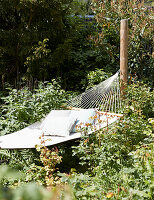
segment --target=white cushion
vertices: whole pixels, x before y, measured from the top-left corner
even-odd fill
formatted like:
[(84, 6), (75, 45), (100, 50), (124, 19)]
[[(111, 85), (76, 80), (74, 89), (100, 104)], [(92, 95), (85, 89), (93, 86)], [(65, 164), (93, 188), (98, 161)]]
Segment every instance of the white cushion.
[(51, 119), (51, 117), (69, 117), (71, 115), (71, 111), (69, 110), (52, 110), (44, 119), (41, 124), (40, 128), (42, 129), (48, 120), (49, 119)]
[[(88, 123), (93, 124), (94, 120), (92, 117), (94, 117), (96, 114), (95, 109), (82, 109), (80, 110), (72, 110), (71, 115), (75, 118), (77, 118), (76, 123), (75, 121), (74, 126), (71, 131), (72, 133), (80, 131), (82, 131), (78, 128), (80, 127), (76, 128), (76, 126), (80, 126), (79, 125), (81, 126), (81, 128), (85, 127), (85, 124)], [(82, 125), (80, 125), (81, 124), (82, 122)]]
[(43, 132), (45, 135), (60, 136), (68, 136), (70, 132), (72, 129), (72, 127), (76, 121), (76, 118), (72, 117), (71, 115), (71, 111), (67, 110), (54, 110), (52, 111), (51, 111), (42, 123), (41, 128)]

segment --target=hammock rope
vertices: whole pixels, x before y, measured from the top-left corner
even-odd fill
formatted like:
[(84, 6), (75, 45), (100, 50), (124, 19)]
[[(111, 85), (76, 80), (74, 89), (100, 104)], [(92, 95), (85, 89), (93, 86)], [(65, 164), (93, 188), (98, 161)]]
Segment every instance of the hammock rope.
[(118, 71), (118, 72), (106, 80), (91, 88), (87, 90), (83, 93), (68, 101), (67, 105), (68, 107), (85, 109), (92, 108), (96, 108), (105, 112), (119, 113), (121, 106), (120, 90), (119, 75), (120, 71)]

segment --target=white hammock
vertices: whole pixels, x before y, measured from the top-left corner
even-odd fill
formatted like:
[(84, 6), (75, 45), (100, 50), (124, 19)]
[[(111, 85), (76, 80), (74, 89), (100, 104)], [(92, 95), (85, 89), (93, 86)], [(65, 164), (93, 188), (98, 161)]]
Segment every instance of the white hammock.
[[(42, 141), (41, 139), (42, 135), (45, 142), (45, 146), (49, 146), (76, 139), (82, 137), (82, 129), (74, 130), (76, 126), (81, 126), (81, 123), (85, 124), (86, 123), (90, 123), (93, 128), (88, 130), (88, 135), (95, 131), (100, 129), (116, 121), (121, 115), (117, 114), (109, 113), (110, 112), (118, 113), (121, 105), (120, 98), (119, 75), (119, 71), (117, 73), (105, 81), (102, 82), (96, 86), (86, 91), (80, 95), (69, 101), (67, 105), (71, 109), (76, 109), (71, 111), (66, 110), (52, 111), (47, 115), (47, 117), (40, 122), (37, 122), (19, 131), (0, 137), (0, 148), (5, 149), (16, 149), (31, 148), (35, 148), (36, 145), (40, 145)], [(101, 123), (96, 122), (94, 119), (97, 113), (96, 108), (98, 110), (102, 110), (105, 112), (99, 112), (99, 122), (101, 121)]]

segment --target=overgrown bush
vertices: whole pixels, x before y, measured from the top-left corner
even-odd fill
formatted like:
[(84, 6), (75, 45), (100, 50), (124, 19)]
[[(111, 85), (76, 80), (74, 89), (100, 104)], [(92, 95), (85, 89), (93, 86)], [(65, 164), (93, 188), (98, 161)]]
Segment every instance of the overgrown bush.
[(51, 110), (52, 109), (60, 109), (60, 106), (68, 100), (69, 94), (62, 90), (59, 84), (54, 80), (50, 83), (48, 83), (44, 84), (40, 82), (37, 90), (36, 88), (33, 92), (29, 90), (29, 89), (25, 87), (20, 90), (9, 88), (6, 89), (9, 90), (9, 95), (5, 97), (1, 97), (2, 103), (0, 109), (1, 113), (0, 120), (0, 135), (4, 135), (18, 130), (28, 125), (40, 120), (42, 118), (46, 116)]
[(44, 141), (42, 141), (42, 145), (37, 145), (36, 148), (37, 151), (40, 152), (40, 160), (42, 165), (36, 165), (34, 162), (33, 164), (29, 166), (29, 168), (26, 173), (27, 174), (26, 178), (26, 182), (36, 181), (39, 185), (43, 185), (47, 187), (52, 187), (56, 185), (60, 185), (61, 182), (58, 176), (57, 177), (55, 172), (58, 170), (57, 165), (58, 164), (60, 164), (62, 160), (62, 158), (63, 157), (59, 156), (58, 150), (56, 147), (51, 150), (44, 146)]
[(106, 72), (102, 69), (96, 68), (93, 70), (89, 71), (86, 77), (87, 78), (85, 78), (81, 80), (81, 84), (84, 86), (82, 87), (87, 89), (93, 87), (93, 86), (98, 84), (103, 81), (107, 80), (112, 74), (110, 72)]
[[(73, 187), (74, 193), (77, 199), (106, 199), (110, 198), (115, 199), (152, 199), (153, 191), (153, 165), (152, 160), (154, 152), (152, 141), (153, 134), (152, 133), (153, 125), (150, 119), (153, 107), (153, 94), (147, 86), (139, 83), (128, 86), (126, 95), (125, 110), (124, 116), (117, 122), (108, 129), (103, 129), (94, 133), (90, 136), (86, 134), (82, 139), (79, 146), (74, 147), (74, 155), (78, 155), (80, 159), (80, 164), (87, 165), (88, 169), (85, 174), (70, 173), (70, 176), (64, 176), (62, 180), (67, 182)], [(146, 109), (148, 106), (149, 110)]]
[[(46, 116), (52, 109), (61, 109), (61, 105), (66, 102), (70, 94), (61, 89), (60, 85), (54, 80), (50, 83), (40, 83), (38, 89), (36, 89), (32, 92), (26, 88), (19, 90), (8, 88), (9, 92), (9, 95), (5, 97), (1, 97), (2, 103), (0, 109), (1, 114), (0, 119), (0, 135), (3, 135), (17, 131), (35, 122), (40, 120)], [(8, 162), (11, 167), (23, 169), (27, 169), (28, 166), (33, 163), (38, 162), (39, 155), (35, 150), (31, 150), (27, 149), (28, 150), (0, 150), (1, 160)]]
[[(54, 188), (48, 188), (48, 189), (33, 182), (32, 183), (22, 184), (18, 187), (15, 184), (10, 187), (9, 188), (6, 184), (7, 180), (8, 182), (11, 180), (18, 180), (21, 175), (15, 171), (5, 166), (1, 166), (0, 169), (0, 200), (45, 200), (58, 199), (71, 200), (75, 199), (73, 194), (71, 188), (64, 184), (57, 187), (53, 189)], [(3, 184), (3, 181), (5, 177), (5, 184)]]

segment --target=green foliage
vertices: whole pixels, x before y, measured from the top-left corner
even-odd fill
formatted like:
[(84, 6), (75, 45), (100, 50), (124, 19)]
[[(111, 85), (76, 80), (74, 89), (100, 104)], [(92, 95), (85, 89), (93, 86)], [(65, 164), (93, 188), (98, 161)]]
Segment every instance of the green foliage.
[(74, 198), (71, 188), (64, 184), (60, 184), (61, 182), (59, 178), (54, 173), (56, 169), (57, 171), (56, 164), (60, 162), (61, 162), (61, 156), (58, 156), (58, 152), (57, 149), (54, 149), (50, 150), (42, 145), (43, 146), (37, 146), (37, 151), (41, 152), (40, 153), (40, 161), (42, 162), (43, 166), (36, 165), (35, 163), (32, 164), (20, 172), (15, 170), (13, 165), (12, 164), (12, 168), (11, 168), (6, 165), (1, 165), (0, 168), (0, 200), (7, 199), (5, 200), (10, 200), (19, 199), (26, 200), (33, 199), (48, 200), (56, 198), (56, 199), (73, 200)]
[(2, 114), (0, 117), (0, 129), (1, 135), (4, 135), (14, 131), (16, 131), (28, 125), (40, 120), (42, 118), (53, 109), (59, 109), (63, 102), (64, 104), (68, 98), (68, 94), (63, 90), (61, 88), (59, 84), (54, 80), (51, 83), (43, 84), (40, 81), (38, 89), (36, 89), (32, 92), (26, 88), (19, 90), (8, 88), (9, 92), (9, 95), (5, 97), (0, 98), (4, 101), (3, 102), (0, 108)]
[[(62, 180), (72, 185), (75, 195), (77, 199), (106, 199), (110, 198), (117, 199), (152, 199), (153, 189), (153, 156), (154, 152), (152, 140), (153, 135), (152, 132), (153, 127), (152, 123), (153, 119), (148, 119), (151, 115), (153, 99), (151, 98), (153, 94), (146, 85), (136, 83), (128, 87), (126, 95), (126, 108), (123, 118), (108, 128), (103, 129), (90, 135), (85, 134), (80, 142), (79, 146), (73, 148), (74, 155), (78, 155), (80, 160), (80, 164), (88, 166), (88, 168), (85, 174), (72, 173), (68, 176), (63, 176)], [(149, 107), (146, 113), (145, 107)]]
[(82, 83), (85, 89), (85, 85), (87, 85), (86, 89), (87, 87), (87, 89), (93, 87), (93, 86), (98, 84), (103, 81), (107, 79), (111, 76), (111, 73), (107, 72), (103, 72), (105, 71), (102, 69), (100, 69), (96, 68), (96, 69), (92, 71), (88, 71), (90, 72), (88, 73), (86, 79), (82, 79), (81, 83)]
[[(36, 148), (37, 151), (40, 152), (40, 160), (43, 165), (44, 166), (39, 166), (33, 163), (29, 168), (27, 172), (26, 180), (27, 182), (34, 181), (39, 183), (39, 185), (43, 185), (47, 187), (55, 186), (57, 183), (57, 185), (61, 183), (60, 182), (59, 177), (54, 175), (55, 171), (57, 170), (56, 165), (59, 164), (60, 164), (62, 157), (58, 155), (58, 149), (56, 148), (51, 150), (46, 147), (42, 144), (43, 145), (37, 145)], [(42, 143), (44, 142), (43, 140)]]
[(64, 185), (59, 186), (61, 187), (56, 187), (55, 189), (49, 188), (48, 189), (35, 183), (31, 183), (23, 184), (18, 187), (14, 185), (13, 188), (8, 187), (5, 185), (1, 184), (4, 178), (6, 179), (6, 178), (10, 179), (15, 180), (20, 177), (16, 174), (18, 174), (18, 173), (11, 169), (5, 166), (2, 166), (0, 169), (0, 200), (22, 200), (46, 200), (56, 199), (73, 200), (74, 198), (74, 196), (71, 190), (68, 186)]
[[(23, 65), (30, 52), (31, 48), (39, 42), (43, 40), (48, 37), (50, 41), (50, 49), (53, 53), (58, 45), (64, 42), (69, 29), (65, 22), (65, 18), (69, 13), (69, 5), (72, 0), (57, 0), (51, 1), (45, 0), (39, 1), (25, 0), (1, 0), (1, 9), (0, 13), (1, 17), (1, 26), (0, 33), (2, 42), (0, 47), (1, 67), (0, 73), (2, 76), (1, 82), (3, 83), (7, 81), (14, 83), (14, 80), (19, 81), (22, 76), (27, 72), (27, 67)], [(37, 70), (37, 64), (34, 69)], [(43, 68), (44, 64), (41, 67)]]
[[(62, 1), (58, 0), (50, 1), (46, 0), (40, 1), (24, 0), (2, 0), (1, 16), (2, 20), (0, 33), (2, 42), (0, 49), (1, 66), (0, 79), (4, 88), (5, 81), (15, 82), (21, 79), (33, 89), (37, 80), (49, 80), (54, 77), (60, 77), (63, 88), (80, 90), (94, 85), (105, 79), (119, 68), (119, 39), (120, 19), (129, 18), (129, 69), (131, 74), (135, 73), (137, 77), (152, 86), (153, 74), (152, 45), (152, 11), (146, 9), (143, 4), (136, 0), (124, 1), (100, 1), (93, 0), (93, 10), (97, 24), (93, 20), (89, 21), (83, 17), (76, 16), (72, 17), (71, 14), (85, 14), (84, 4), (69, 0)], [(37, 147), (37, 151), (33, 150), (9, 151), (0, 149), (1, 161), (7, 163), (10, 167), (18, 169), (22, 173), (17, 173), (4, 165), (0, 169), (0, 199), (42, 199), (47, 200), (52, 198), (73, 199), (142, 199), (152, 200), (154, 187), (153, 182), (153, 121), (154, 95), (152, 89), (140, 82), (136, 82), (127, 87), (125, 94), (124, 116), (111, 126), (100, 130), (90, 135), (86, 134), (86, 127), (79, 146), (73, 147), (73, 157), (78, 156), (80, 162), (73, 170), (66, 169), (67, 175), (61, 173), (57, 174), (57, 166), (64, 171), (59, 153), (42, 146)], [(52, 109), (61, 109), (61, 105), (69, 98), (69, 94), (64, 91), (54, 79), (51, 83), (39, 83), (37, 89), (31, 91), (19, 84), (20, 90), (8, 88), (5, 92), (10, 94), (4, 97), (4, 93), (0, 92), (0, 135), (4, 135), (21, 129), (28, 125), (40, 120)], [(78, 173), (79, 164), (86, 168), (86, 172)], [(69, 187), (63, 185), (60, 181), (67, 183), (72, 187), (74, 195)], [(68, 159), (69, 154), (63, 157)], [(48, 190), (42, 186), (37, 184), (46, 186)], [(30, 183), (34, 181), (38, 184)], [(64, 151), (61, 147), (60, 152)], [(52, 186), (55, 190), (51, 191)]]
[(151, 88), (147, 85), (142, 82), (136, 82), (136, 84), (130, 84), (126, 90), (125, 105), (129, 106), (125, 108), (128, 110), (125, 112), (131, 113), (131, 115), (136, 114), (140, 115), (143, 118), (148, 118), (153, 117), (154, 109), (154, 93), (153, 89), (151, 92)]
[(122, 179), (125, 185), (129, 186), (130, 187), (129, 191), (131, 195), (132, 195), (134, 199), (152, 199), (153, 197), (154, 184), (153, 169), (153, 162), (154, 152), (154, 148), (152, 143), (148, 144), (144, 144), (140, 146), (138, 146), (136, 150), (131, 152), (130, 155), (131, 155), (134, 162), (133, 161), (133, 166), (131, 169), (127, 168), (124, 168), (122, 172)]
[(48, 48), (47, 50), (47, 45), (48, 39), (44, 39), (43, 42), (39, 42), (38, 45), (38, 46), (32, 48), (33, 52), (32, 56), (26, 58), (26, 62), (25, 63), (27, 66), (27, 71), (23, 79), (30, 79), (30, 77), (38, 77), (40, 79), (46, 76), (47, 72), (46, 64), (47, 66), (47, 58), (46, 60), (47, 55), (51, 52)]
[(23, 174), (20, 172), (18, 172), (14, 169), (9, 168), (7, 165), (1, 165), (0, 168), (0, 189), (3, 185), (3, 187), (7, 187), (9, 185), (13, 185), (11, 186), (12, 188), (15, 184), (15, 183), (24, 178), (24, 174)]
[(149, 84), (153, 80), (152, 37), (152, 11), (148, 11), (144, 5), (136, 0), (126, 1), (122, 0), (118, 1), (100, 1), (93, 0), (92, 7), (96, 19), (88, 19), (84, 17), (86, 13), (91, 13), (90, 9), (91, 1), (89, 0), (85, 2), (76, 0), (33, 1), (29, 0), (25, 1), (19, 0), (15, 1), (11, 0), (2, 0), (1, 16), (2, 20), (0, 32), (2, 43), (0, 47), (1, 66), (0, 75), (0, 80), (3, 89), (6, 82), (13, 84), (17, 88), (21, 87), (17, 83), (23, 80), (32, 87), (39, 80), (50, 80), (59, 77), (61, 78), (61, 84), (64, 89), (71, 89), (80, 90), (88, 85), (86, 77), (90, 72), (103, 67), (104, 72), (108, 72), (113, 73), (117, 71), (119, 67), (120, 20), (129, 17), (129, 70), (131, 74), (136, 73), (139, 79), (142, 79)]
[[(1, 97), (3, 103), (0, 108), (1, 113), (0, 120), (0, 135), (3, 135), (17, 131), (35, 122), (40, 120), (45, 117), (47, 113), (48, 113), (53, 109), (61, 109), (61, 105), (66, 102), (69, 97), (69, 93), (66, 93), (54, 79), (51, 83), (46, 83), (44, 84), (40, 82), (39, 87), (32, 92), (26, 88), (19, 90), (8, 88), (9, 92), (9, 95), (5, 97)], [(22, 169), (27, 170), (30, 164), (39, 162), (39, 157), (38, 153), (34, 150), (0, 150), (0, 154), (1, 158), (4, 162), (8, 162), (10, 166), (18, 169)]]
[(29, 166), (29, 165), (33, 163), (37, 163), (39, 160), (38, 161), (38, 156), (35, 150), (28, 149), (20, 150), (7, 150), (1, 149), (0, 152), (0, 162), (3, 163), (7, 163), (9, 167), (19, 170), (26, 170)]
[(2, 43), (0, 47), (1, 66), (0, 75), (0, 82), (2, 82), (2, 89), (6, 81), (16, 86), (17, 88), (17, 83), (23, 80), (33, 86), (36, 81), (41, 80), (50, 80), (54, 78), (61, 77), (63, 88), (72, 88), (79, 89), (81, 85), (77, 86), (76, 80), (82, 79), (89, 69), (87, 68), (95, 65), (88, 61), (95, 63), (96, 53), (94, 49), (92, 49), (92, 45), (88, 37), (89, 33), (95, 32), (95, 26), (93, 20), (91, 22), (83, 17), (73, 16), (77, 7), (79, 13), (84, 15), (85, 5), (81, 6), (79, 2), (70, 0), (58, 0), (50, 1), (46, 0), (40, 1), (33, 1), (29, 0), (25, 1), (19, 0), (15, 1), (9, 0), (2, 0), (1, 4), (3, 9), (1, 9), (2, 25), (0, 30)]
[[(119, 63), (119, 59), (120, 27), (120, 19), (129, 19), (129, 41), (128, 56), (128, 60), (129, 72), (132, 74), (136, 74), (139, 79), (146, 81), (148, 80), (150, 84), (153, 79), (152, 42), (153, 40), (153, 19), (152, 15), (153, 13), (152, 9), (148, 10), (144, 5), (144, 1), (133, 0), (127, 1), (123, 0), (115, 1), (106, 0), (108, 1), (93, 0), (93, 10), (96, 16), (97, 24), (98, 22), (99, 30), (98, 35), (92, 37), (98, 47), (103, 50), (102, 55), (110, 55), (110, 66), (116, 67), (117, 63)], [(112, 62), (115, 65), (111, 65)]]

